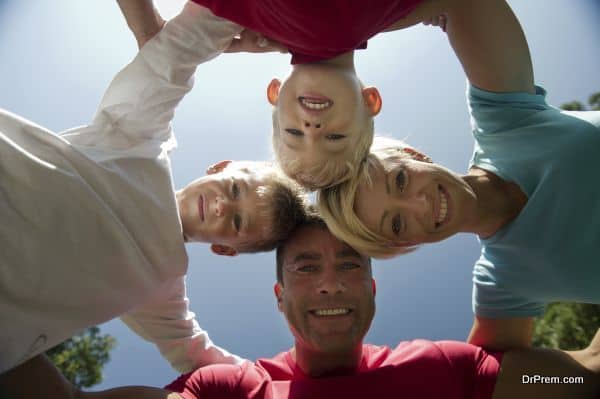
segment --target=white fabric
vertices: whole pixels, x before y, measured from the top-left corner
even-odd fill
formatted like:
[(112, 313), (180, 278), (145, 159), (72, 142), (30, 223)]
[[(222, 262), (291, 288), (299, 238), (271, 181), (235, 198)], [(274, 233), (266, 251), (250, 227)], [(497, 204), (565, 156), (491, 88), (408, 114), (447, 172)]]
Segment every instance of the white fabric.
[(10, 113), (0, 110), (0, 374), (63, 341), (82, 329), (120, 316), (139, 335), (157, 344), (161, 352), (177, 370), (184, 372), (201, 365), (218, 362), (237, 363), (240, 359), (213, 345), (188, 308), (184, 279), (187, 268), (187, 260), (172, 182), (168, 154), (176, 145), (170, 124), (176, 106), (192, 86), (196, 66), (220, 54), (240, 30), (239, 26), (219, 18), (200, 6), (189, 3), (180, 14), (167, 24), (112, 81), (91, 125), (66, 131), (61, 136)]

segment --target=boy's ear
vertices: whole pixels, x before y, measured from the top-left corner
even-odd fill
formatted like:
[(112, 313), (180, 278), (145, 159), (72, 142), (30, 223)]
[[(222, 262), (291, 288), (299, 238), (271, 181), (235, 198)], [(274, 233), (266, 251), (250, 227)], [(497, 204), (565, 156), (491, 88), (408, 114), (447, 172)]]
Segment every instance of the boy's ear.
[(228, 165), (233, 161), (230, 160), (223, 160), (219, 162), (209, 166), (206, 170), (206, 174), (213, 174), (221, 172)]
[(239, 253), (233, 248), (228, 246), (216, 244), (211, 244), (211, 248), (212, 252), (218, 255), (229, 256), (235, 256)]
[(418, 161), (430, 163), (433, 163), (432, 159), (426, 155), (419, 151), (413, 148), (409, 147), (403, 147), (402, 151), (408, 154), (414, 159)]
[(371, 116), (375, 116), (380, 112), (382, 105), (382, 99), (380, 93), (376, 87), (364, 87), (362, 91), (363, 98), (368, 109), (371, 115)]
[(273, 79), (272, 79), (267, 88), (267, 98), (270, 104), (274, 106), (276, 106), (279, 94), (279, 91), (281, 86), (281, 82), (279, 79), (275, 78)]
[(276, 282), (274, 285), (274, 293), (277, 299), (278, 308), (281, 313), (282, 311), (282, 297), (281, 299), (283, 288), (279, 282)]

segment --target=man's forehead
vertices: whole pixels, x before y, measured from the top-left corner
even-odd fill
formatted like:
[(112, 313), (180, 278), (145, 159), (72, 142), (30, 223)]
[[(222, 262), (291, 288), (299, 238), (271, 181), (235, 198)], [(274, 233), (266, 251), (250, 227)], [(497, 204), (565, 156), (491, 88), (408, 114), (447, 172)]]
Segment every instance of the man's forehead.
[(308, 257), (315, 258), (324, 256), (327, 253), (334, 252), (337, 256), (351, 257), (353, 256), (361, 258), (363, 257), (350, 246), (336, 238), (327, 228), (316, 225), (314, 226), (304, 226), (299, 228), (288, 240), (286, 244), (285, 259), (285, 263), (292, 262), (297, 258)]

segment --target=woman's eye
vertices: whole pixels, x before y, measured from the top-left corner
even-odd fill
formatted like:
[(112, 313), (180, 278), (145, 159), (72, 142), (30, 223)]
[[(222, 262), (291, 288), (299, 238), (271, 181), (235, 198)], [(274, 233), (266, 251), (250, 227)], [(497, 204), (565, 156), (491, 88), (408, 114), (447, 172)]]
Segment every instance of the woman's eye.
[(237, 233), (238, 232), (239, 232), (241, 228), (241, 217), (237, 214), (235, 215), (234, 216), (234, 220), (233, 218), (234, 223), (234, 227)]
[(402, 220), (400, 216), (398, 215), (396, 215), (392, 220), (392, 231), (394, 234), (395, 235), (399, 235), (399, 234), (402, 230)]
[(328, 134), (327, 136), (326, 134), (326, 139), (334, 141), (336, 140), (340, 140), (346, 137), (345, 135), (339, 134)]
[(240, 193), (239, 187), (237, 183), (233, 182), (232, 185), (231, 190), (233, 199), (237, 199), (239, 196), (239, 191)]
[(396, 176), (396, 185), (397, 187), (400, 192), (404, 191), (406, 183), (406, 178), (404, 170), (400, 170)]

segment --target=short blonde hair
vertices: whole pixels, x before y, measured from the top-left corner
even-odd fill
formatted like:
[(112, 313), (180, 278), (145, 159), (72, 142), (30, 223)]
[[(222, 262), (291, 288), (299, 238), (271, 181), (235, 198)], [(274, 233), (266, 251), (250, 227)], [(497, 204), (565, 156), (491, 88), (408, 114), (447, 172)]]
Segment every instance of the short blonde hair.
[(370, 172), (385, 161), (405, 159), (412, 156), (402, 150), (410, 147), (402, 141), (385, 137), (375, 137), (371, 150), (360, 170), (354, 178), (337, 185), (321, 190), (317, 193), (317, 206), (320, 213), (332, 233), (341, 240), (347, 243), (356, 250), (375, 258), (387, 258), (414, 250), (415, 246), (398, 246), (387, 238), (368, 229), (358, 217), (354, 209), (354, 204), (358, 187), (364, 182), (371, 185)]
[(300, 185), (283, 174), (281, 170), (271, 162), (249, 161), (233, 161), (227, 168), (232, 167), (253, 175), (261, 181), (256, 190), (259, 199), (255, 210), (257, 220), (261, 220), (263, 224), (258, 239), (248, 240), (236, 245), (236, 250), (241, 253), (252, 253), (269, 251), (275, 249), (285, 240), (298, 224), (305, 220), (307, 203), (305, 192)]
[(366, 116), (363, 130), (358, 135), (355, 146), (349, 145), (341, 154), (334, 157), (326, 157), (319, 162), (307, 165), (301, 155), (286, 153), (281, 138), (281, 130), (279, 125), (277, 108), (275, 107), (272, 114), (273, 124), (272, 144), (276, 159), (284, 173), (295, 180), (305, 188), (309, 190), (323, 189), (352, 179), (357, 173), (361, 165), (365, 160), (373, 140), (374, 130), (374, 117)]

